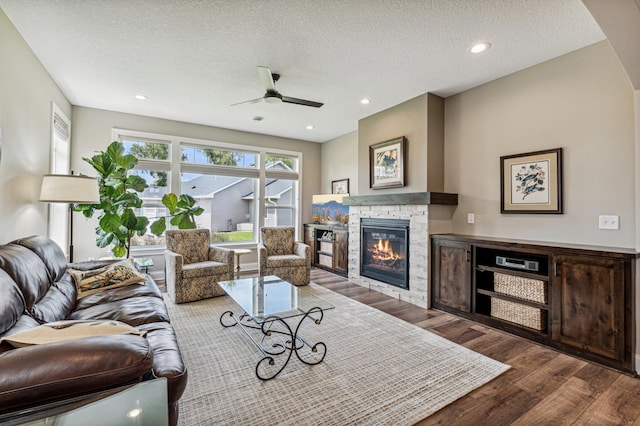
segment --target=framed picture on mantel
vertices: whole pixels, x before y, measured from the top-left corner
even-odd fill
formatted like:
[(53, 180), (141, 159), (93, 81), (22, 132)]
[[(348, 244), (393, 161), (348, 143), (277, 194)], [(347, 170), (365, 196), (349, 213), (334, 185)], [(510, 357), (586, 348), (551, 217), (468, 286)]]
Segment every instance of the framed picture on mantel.
[(370, 188), (375, 189), (404, 187), (404, 153), (406, 140), (404, 136), (399, 138), (376, 144), (370, 146)]
[(535, 213), (562, 214), (562, 148), (547, 150), (504, 156), (500, 157), (501, 177), (501, 213)]

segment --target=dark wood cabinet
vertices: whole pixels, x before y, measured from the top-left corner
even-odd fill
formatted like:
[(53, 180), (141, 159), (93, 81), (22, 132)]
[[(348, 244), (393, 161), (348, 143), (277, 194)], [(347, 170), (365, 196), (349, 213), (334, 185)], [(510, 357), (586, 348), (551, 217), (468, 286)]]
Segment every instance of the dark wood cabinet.
[(447, 234), (432, 236), (432, 260), (431, 291), (433, 307), (542, 343), (568, 353), (628, 372), (634, 373), (635, 341), (634, 282), (637, 253), (632, 249), (620, 249), (532, 242)]
[(583, 351), (595, 353), (608, 358), (622, 361), (624, 357), (625, 326), (624, 316), (625, 310), (624, 261), (592, 256), (570, 256), (562, 255), (554, 257), (554, 267), (556, 274), (554, 282), (554, 295), (557, 301), (553, 314), (556, 320), (552, 327), (552, 339)]
[(312, 255), (312, 265), (335, 273), (344, 276), (348, 276), (348, 245), (349, 235), (348, 228), (341, 226), (336, 226), (313, 224), (304, 224), (305, 243), (311, 247)]
[(471, 312), (471, 245), (464, 242), (441, 240), (435, 240), (433, 246), (432, 266), (433, 270), (433, 306), (445, 310), (449, 308), (467, 313)]

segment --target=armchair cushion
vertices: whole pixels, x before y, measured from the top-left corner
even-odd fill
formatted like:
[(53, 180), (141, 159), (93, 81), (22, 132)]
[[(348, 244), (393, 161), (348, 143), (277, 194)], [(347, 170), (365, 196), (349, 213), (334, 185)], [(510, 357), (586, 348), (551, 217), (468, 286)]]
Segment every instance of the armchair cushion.
[(266, 265), (268, 268), (291, 267), (305, 267), (307, 262), (306, 258), (295, 255), (278, 255), (274, 256), (269, 256), (266, 261)]
[(206, 261), (191, 264), (183, 266), (182, 273), (183, 278), (196, 278), (206, 276), (224, 274), (229, 272), (229, 265), (223, 263), (211, 261)]
[(207, 261), (209, 252), (210, 240), (210, 232), (206, 229), (198, 229), (194, 230), (170, 230), (166, 231), (166, 242), (167, 250), (180, 254), (184, 257), (183, 264), (189, 264)]
[(295, 236), (294, 233), (294, 228), (283, 228), (279, 227), (277, 228), (263, 227), (261, 230), (261, 234), (262, 242), (266, 248), (268, 256), (292, 254), (294, 249)]

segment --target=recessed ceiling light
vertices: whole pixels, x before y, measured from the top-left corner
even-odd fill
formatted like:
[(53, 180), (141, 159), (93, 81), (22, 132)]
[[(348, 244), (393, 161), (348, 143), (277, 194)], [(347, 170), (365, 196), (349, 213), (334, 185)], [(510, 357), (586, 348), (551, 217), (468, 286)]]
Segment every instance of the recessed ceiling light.
[(141, 94), (136, 94), (134, 97), (139, 100), (146, 100), (147, 98), (147, 97)]
[(360, 102), (361, 104), (366, 105), (370, 103), (370, 99), (366, 98), (363, 98)]
[(307, 125), (306, 128), (308, 130), (313, 130), (315, 127), (312, 125)]
[(479, 53), (483, 52), (492, 46), (491, 45), (491, 44), (487, 42), (481, 42), (474, 45), (470, 48), (470, 52), (473, 53)]

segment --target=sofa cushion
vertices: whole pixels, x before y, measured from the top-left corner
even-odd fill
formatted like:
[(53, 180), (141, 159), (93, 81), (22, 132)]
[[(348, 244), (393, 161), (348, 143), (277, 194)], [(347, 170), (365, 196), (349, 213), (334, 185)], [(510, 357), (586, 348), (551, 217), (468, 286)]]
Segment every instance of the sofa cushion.
[(5, 271), (0, 269), (0, 335), (14, 326), (24, 312), (25, 308), (24, 301), (17, 285)]
[(29, 312), (29, 314), (41, 324), (65, 319), (71, 313), (74, 304), (60, 289), (53, 285), (42, 298), (33, 305)]
[(182, 272), (182, 278), (195, 278), (208, 276), (215, 275), (219, 275), (224, 274), (229, 272), (229, 265), (224, 263), (210, 261), (201, 262), (185, 265), (183, 265)]
[(79, 310), (88, 308), (96, 305), (118, 301), (136, 297), (154, 297), (162, 299), (162, 295), (157, 285), (154, 281), (148, 279), (146, 282), (139, 285), (130, 285), (104, 290), (104, 291), (92, 294), (77, 300), (74, 310)]
[(34, 304), (44, 296), (53, 282), (47, 269), (44, 263), (39, 256), (29, 249), (20, 245), (11, 243), (0, 246), (0, 269), (3, 269), (16, 283), (23, 297), (26, 311), (31, 313)]
[(295, 240), (294, 228), (273, 228), (265, 227), (261, 229), (261, 236), (263, 245), (267, 248), (267, 256), (292, 254)]
[(68, 319), (81, 320), (94, 320), (103, 319), (107, 320), (111, 319), (123, 322), (135, 327), (145, 323), (158, 322), (169, 322), (169, 318), (167, 310), (163, 300), (156, 297), (132, 297), (132, 298), (96, 305), (83, 309), (74, 311), (70, 314)]
[(16, 240), (12, 243), (26, 247), (35, 253), (42, 260), (50, 274), (51, 281), (55, 282), (62, 278), (66, 271), (67, 267), (66, 257), (62, 249), (52, 240), (44, 236), (31, 236)]
[(33, 345), (42, 344), (46, 344), (75, 339), (96, 336), (129, 334), (138, 335), (144, 334), (134, 328), (121, 322), (110, 320), (88, 321), (80, 321), (69, 320), (65, 321), (58, 321), (45, 324), (4, 337), (0, 338), (0, 343), (6, 342), (16, 348), (20, 348)]
[(136, 271), (132, 259), (127, 259), (102, 268), (85, 271), (79, 271), (71, 268), (69, 271), (75, 282), (78, 292), (77, 298), (81, 298), (91, 294), (109, 289), (147, 281), (145, 276)]

